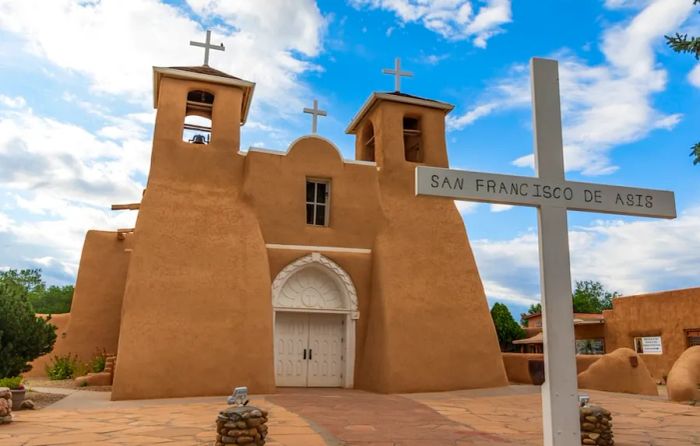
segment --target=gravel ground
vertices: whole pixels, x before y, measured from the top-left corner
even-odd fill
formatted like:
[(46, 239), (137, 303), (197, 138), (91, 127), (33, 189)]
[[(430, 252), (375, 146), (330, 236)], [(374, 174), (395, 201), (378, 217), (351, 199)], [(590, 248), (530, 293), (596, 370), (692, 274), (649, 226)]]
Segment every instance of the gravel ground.
[(45, 378), (40, 378), (32, 377), (24, 380), (24, 384), (29, 387), (48, 387), (59, 388), (74, 389), (90, 391), (111, 391), (111, 386), (90, 386), (80, 387), (76, 386), (75, 381), (71, 379), (65, 380), (52, 380)]
[[(67, 396), (67, 395), (27, 391), (25, 396), (25, 400), (32, 400), (35, 405), (35, 409), (41, 409), (45, 407), (58, 401)], [(13, 411), (17, 411), (21, 409), (18, 408), (13, 408)]]

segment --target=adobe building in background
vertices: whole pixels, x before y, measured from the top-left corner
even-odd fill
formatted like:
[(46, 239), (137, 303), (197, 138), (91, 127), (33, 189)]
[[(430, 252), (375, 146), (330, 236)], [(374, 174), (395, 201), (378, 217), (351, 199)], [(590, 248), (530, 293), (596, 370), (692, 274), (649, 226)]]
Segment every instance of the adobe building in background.
[(445, 142), (445, 119), (453, 105), (396, 92), (371, 94), (346, 130), (356, 136), (355, 159), (345, 160), (334, 143), (313, 133), (296, 139), (285, 152), (256, 148), (240, 151), (240, 133), (248, 115), (255, 84), (206, 66), (154, 68), (154, 106), (157, 110), (149, 178), (141, 202), (119, 208), (140, 209), (135, 228), (109, 233), (90, 231), (85, 242), (70, 321), (56, 349), (86, 355), (98, 348), (117, 351), (112, 399), (148, 398), (228, 394), (234, 386), (248, 386), (252, 393), (271, 393), (281, 386), (357, 388), (380, 392), (411, 392), (504, 386), (507, 382), (499, 345), (462, 219), (452, 201), (414, 195), (414, 172), (417, 165), (449, 167)]
[[(574, 313), (574, 321), (576, 352), (580, 355), (599, 355), (610, 353), (619, 348), (629, 348), (640, 354), (653, 377), (659, 380), (665, 380), (674, 363), (687, 348), (700, 344), (700, 287), (613, 298), (613, 308), (600, 314)], [(525, 328), (529, 338), (512, 342), (520, 347), (523, 353), (542, 353), (542, 332), (541, 313), (526, 316), (529, 325)]]

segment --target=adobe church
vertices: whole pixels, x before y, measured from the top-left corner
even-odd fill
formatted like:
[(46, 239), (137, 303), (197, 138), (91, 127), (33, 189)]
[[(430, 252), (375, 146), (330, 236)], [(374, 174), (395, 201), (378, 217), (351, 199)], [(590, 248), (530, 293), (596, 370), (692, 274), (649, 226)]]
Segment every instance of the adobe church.
[[(254, 148), (241, 152), (240, 141), (256, 85), (210, 67), (204, 66), (153, 68), (154, 106), (157, 110), (149, 177), (141, 202), (114, 207), (139, 210), (135, 227), (114, 232), (88, 231), (82, 253), (72, 311), (53, 354), (70, 352), (88, 360), (97, 348), (117, 353), (112, 399), (127, 399), (229, 394), (234, 386), (248, 386), (252, 393), (274, 393), (277, 387), (347, 387), (385, 393), (431, 391), (508, 385), (499, 345), (462, 218), (451, 200), (415, 196), (415, 166), (448, 167), (444, 119), (454, 106), (443, 102), (395, 92), (371, 94), (346, 129), (356, 137), (354, 160), (346, 160), (333, 142), (314, 134), (298, 137), (285, 152)], [(190, 116), (200, 117), (199, 124), (191, 124)]]

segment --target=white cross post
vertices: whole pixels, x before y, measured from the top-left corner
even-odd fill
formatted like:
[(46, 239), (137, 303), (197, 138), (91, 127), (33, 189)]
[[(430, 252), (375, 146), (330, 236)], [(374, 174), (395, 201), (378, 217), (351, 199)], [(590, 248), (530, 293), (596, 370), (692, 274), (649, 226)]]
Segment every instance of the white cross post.
[(312, 115), (312, 133), (317, 133), (317, 122), (318, 116), (327, 116), (326, 111), (318, 109), (318, 104), (316, 99), (313, 100), (313, 109), (308, 108), (304, 108), (303, 111), (304, 113), (308, 113)]
[(395, 58), (395, 65), (394, 69), (383, 69), (382, 72), (384, 74), (389, 74), (394, 75), (395, 85), (395, 91), (398, 92), (400, 91), (400, 82), (402, 76), (407, 77), (412, 77), (414, 73), (406, 71), (401, 71), (401, 67), (400, 58)]
[(220, 45), (211, 45), (211, 31), (207, 29), (206, 34), (206, 38), (204, 43), (192, 41), (190, 41), (190, 45), (193, 46), (201, 47), (205, 48), (204, 62), (203, 66), (209, 66), (209, 50), (211, 49), (216, 50), (225, 51), (225, 48), (222, 42)]
[(472, 172), (422, 166), (416, 168), (416, 195), (437, 196), (462, 200), (538, 207), (538, 220), (540, 267), (544, 345), (545, 379), (542, 390), (544, 444), (548, 446), (580, 445), (580, 434), (574, 337), (570, 263), (568, 237), (567, 210), (572, 210), (666, 218), (676, 218), (674, 192), (567, 181), (564, 175), (563, 150), (557, 61), (535, 58), (531, 60), (531, 79), (536, 176), (528, 177)]

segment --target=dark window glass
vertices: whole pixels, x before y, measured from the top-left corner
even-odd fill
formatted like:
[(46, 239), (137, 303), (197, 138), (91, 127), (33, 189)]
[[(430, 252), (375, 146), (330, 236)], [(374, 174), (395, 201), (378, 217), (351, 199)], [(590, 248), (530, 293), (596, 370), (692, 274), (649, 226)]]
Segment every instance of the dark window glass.
[(313, 202), (314, 200), (314, 191), (316, 183), (311, 182), (307, 182), (306, 185), (306, 202)]
[(306, 215), (307, 213), (306, 219), (306, 223), (309, 224), (314, 224), (314, 205), (312, 204), (307, 204), (306, 207)]
[(323, 205), (317, 205), (316, 210), (316, 219), (315, 224), (318, 225), (325, 225), (325, 206)]
[(316, 200), (317, 203), (326, 203), (326, 191), (327, 185), (324, 183), (317, 183), (317, 187)]

